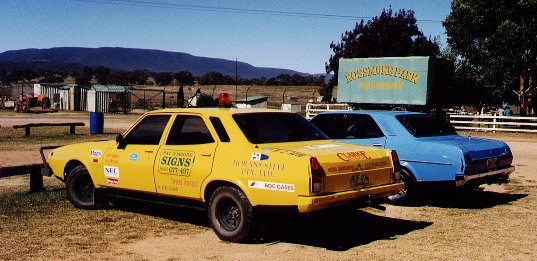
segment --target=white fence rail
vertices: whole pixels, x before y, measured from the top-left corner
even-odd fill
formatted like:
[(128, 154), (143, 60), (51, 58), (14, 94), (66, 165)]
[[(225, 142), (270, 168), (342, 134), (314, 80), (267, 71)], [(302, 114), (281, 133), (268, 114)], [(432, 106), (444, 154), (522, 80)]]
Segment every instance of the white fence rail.
[(312, 118), (318, 114), (325, 111), (329, 111), (344, 110), (348, 111), (353, 110), (351, 106), (347, 104), (324, 104), (308, 103), (306, 106), (306, 116), (305, 116), (308, 120)]
[(467, 130), (490, 131), (512, 132), (516, 132), (537, 133), (537, 117), (527, 117), (505, 116), (470, 115), (450, 115), (450, 123), (458, 130)]

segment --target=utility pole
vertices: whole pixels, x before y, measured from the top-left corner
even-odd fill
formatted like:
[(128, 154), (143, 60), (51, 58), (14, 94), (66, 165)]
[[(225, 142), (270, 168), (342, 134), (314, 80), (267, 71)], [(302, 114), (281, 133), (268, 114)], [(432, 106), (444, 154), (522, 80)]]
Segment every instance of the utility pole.
[(238, 61), (236, 57), (235, 75), (235, 100), (238, 100), (237, 83), (238, 81)]

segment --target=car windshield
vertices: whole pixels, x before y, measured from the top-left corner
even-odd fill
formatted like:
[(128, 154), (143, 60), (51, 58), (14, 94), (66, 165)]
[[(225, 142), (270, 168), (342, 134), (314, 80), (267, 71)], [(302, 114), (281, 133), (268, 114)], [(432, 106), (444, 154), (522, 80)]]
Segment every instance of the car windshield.
[(437, 117), (433, 117), (429, 115), (398, 115), (396, 117), (401, 124), (415, 137), (421, 137), (440, 136), (447, 135), (456, 134), (454, 127), (450, 125), (447, 121)]
[(291, 113), (284, 113), (271, 112), (267, 113), (252, 113), (236, 114), (232, 116), (244, 134), (251, 143), (257, 144), (277, 142), (290, 142), (316, 140), (324, 140), (329, 139), (324, 133), (300, 115)]

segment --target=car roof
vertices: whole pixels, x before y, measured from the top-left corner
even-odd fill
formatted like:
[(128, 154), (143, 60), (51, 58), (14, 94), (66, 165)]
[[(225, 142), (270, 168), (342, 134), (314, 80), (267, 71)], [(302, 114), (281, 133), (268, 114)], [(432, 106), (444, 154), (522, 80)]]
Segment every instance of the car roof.
[(399, 115), (415, 115), (417, 116), (428, 115), (428, 114), (420, 112), (402, 111), (396, 111), (376, 110), (357, 110), (353, 111), (336, 111), (324, 112), (320, 114), (359, 114), (378, 115), (396, 116)]
[(293, 112), (285, 111), (273, 109), (250, 108), (246, 109), (230, 108), (222, 108), (212, 107), (210, 108), (177, 108), (161, 109), (147, 112), (146, 114), (167, 113), (197, 113), (209, 115), (228, 115), (250, 113), (265, 113), (269, 112), (276, 113), (295, 113)]

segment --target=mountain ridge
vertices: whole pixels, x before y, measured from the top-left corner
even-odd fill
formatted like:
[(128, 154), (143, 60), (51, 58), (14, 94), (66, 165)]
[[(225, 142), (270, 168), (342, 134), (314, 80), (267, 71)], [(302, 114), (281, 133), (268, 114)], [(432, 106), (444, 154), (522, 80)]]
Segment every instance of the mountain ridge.
[(79, 70), (85, 66), (94, 67), (100, 65), (108, 67), (114, 70), (130, 70), (147, 69), (153, 72), (167, 72), (190, 71), (194, 76), (199, 76), (212, 71), (219, 72), (225, 75), (235, 75), (237, 69), (238, 76), (244, 78), (259, 78), (263, 77), (270, 78), (283, 74), (294, 74), (307, 75), (309, 74), (287, 69), (264, 67), (257, 67), (244, 62), (238, 62), (219, 58), (215, 58), (196, 56), (182, 52), (175, 52), (152, 49), (126, 48), (120, 47), (101, 47), (97, 48), (79, 47), (55, 47), (51, 48), (41, 49), (34, 48), (15, 50), (11, 50), (0, 53), (0, 62), (4, 63), (24, 64), (31, 67), (34, 64), (40, 64), (35, 68), (47, 69), (47, 62), (54, 68), (61, 68), (62, 64)]

